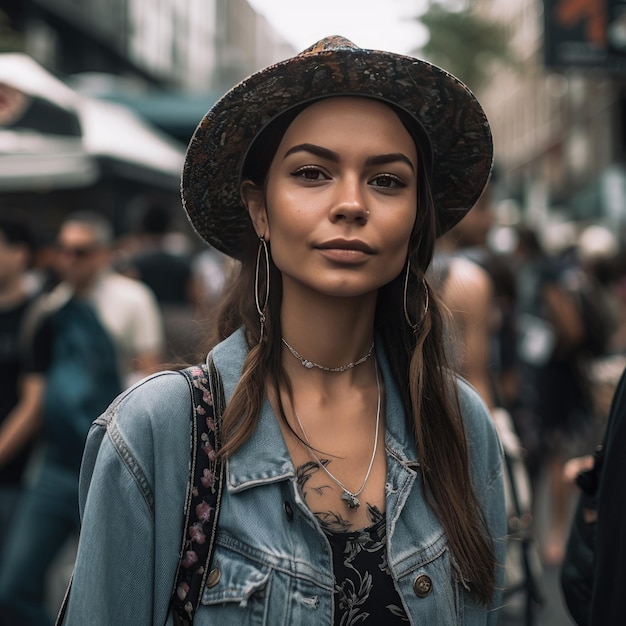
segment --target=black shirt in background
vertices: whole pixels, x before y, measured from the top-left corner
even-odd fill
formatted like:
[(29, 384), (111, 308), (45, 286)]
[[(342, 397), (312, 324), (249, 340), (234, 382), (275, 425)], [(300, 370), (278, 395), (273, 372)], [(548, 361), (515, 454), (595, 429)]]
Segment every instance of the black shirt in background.
[[(18, 402), (20, 378), (25, 372), (25, 355), (21, 350), (21, 331), (23, 322), (32, 300), (26, 299), (15, 307), (0, 310), (0, 423), (3, 422)], [(0, 485), (19, 485), (22, 479), (23, 473), (31, 451), (31, 447), (27, 447), (6, 465), (0, 468)]]

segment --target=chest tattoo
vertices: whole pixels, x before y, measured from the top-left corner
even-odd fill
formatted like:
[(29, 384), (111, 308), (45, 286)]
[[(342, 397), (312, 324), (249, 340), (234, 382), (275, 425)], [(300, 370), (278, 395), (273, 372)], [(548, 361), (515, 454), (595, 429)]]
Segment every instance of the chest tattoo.
[[(296, 481), (303, 498), (307, 503), (323, 529), (332, 532), (349, 532), (356, 529), (354, 523), (345, 517), (341, 512), (333, 510), (314, 510), (314, 500), (324, 496), (328, 490), (333, 491), (333, 485), (329, 482), (319, 482), (319, 477), (326, 478), (326, 474), (322, 472), (319, 464), (313, 461), (308, 461), (296, 468)], [(377, 506), (366, 503), (368, 520), (371, 526), (382, 520), (383, 514)], [(325, 466), (332, 462), (328, 459), (320, 459)], [(311, 484), (312, 480), (318, 484)]]

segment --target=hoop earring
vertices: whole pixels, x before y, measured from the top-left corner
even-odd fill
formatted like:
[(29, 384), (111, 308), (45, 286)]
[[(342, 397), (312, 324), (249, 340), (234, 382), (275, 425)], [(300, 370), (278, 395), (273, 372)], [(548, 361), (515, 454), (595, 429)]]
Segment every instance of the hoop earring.
[[(259, 237), (259, 246), (257, 254), (255, 273), (255, 302), (260, 321), (260, 334), (259, 343), (263, 340), (266, 320), (266, 310), (269, 298), (269, 283), (270, 279), (269, 256), (267, 244), (263, 236)], [(262, 307), (260, 301), (260, 287), (259, 283), (261, 256), (262, 251), (265, 258), (266, 275), (265, 284), (265, 294)]]
[(428, 285), (424, 276), (421, 277), (425, 300), (422, 318), (417, 323), (413, 324), (408, 313), (407, 296), (410, 271), (410, 260), (407, 258), (407, 262), (405, 274), (403, 294), (403, 307), (405, 319), (407, 323), (415, 334), (418, 328), (425, 318), (429, 308), (429, 290)]

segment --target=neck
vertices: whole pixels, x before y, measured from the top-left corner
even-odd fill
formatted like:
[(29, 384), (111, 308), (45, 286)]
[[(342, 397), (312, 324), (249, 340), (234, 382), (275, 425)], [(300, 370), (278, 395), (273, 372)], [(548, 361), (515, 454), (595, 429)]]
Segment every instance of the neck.
[(84, 297), (88, 295), (102, 274), (103, 272), (101, 271), (84, 280), (84, 281), (68, 283), (76, 296), (80, 297)]
[[(369, 352), (374, 338), (374, 321), (376, 302), (376, 295), (370, 295), (366, 298), (320, 298), (318, 293), (314, 298), (294, 298), (286, 294), (283, 298), (281, 313), (282, 334), (286, 341), (305, 359), (326, 367), (334, 368), (358, 361)], [(316, 368), (308, 369), (283, 345), (283, 363), (291, 378), (304, 376), (310, 381), (328, 379), (336, 381), (340, 378), (345, 382), (355, 380), (364, 375), (371, 377), (373, 370), (370, 366), (369, 360), (344, 372), (328, 372)]]

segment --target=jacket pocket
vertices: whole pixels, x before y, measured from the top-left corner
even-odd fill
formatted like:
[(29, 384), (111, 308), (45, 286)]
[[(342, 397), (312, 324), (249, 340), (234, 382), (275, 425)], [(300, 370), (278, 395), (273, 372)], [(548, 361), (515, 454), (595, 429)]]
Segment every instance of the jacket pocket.
[(210, 609), (211, 623), (220, 624), (236, 624), (244, 626), (256, 626), (268, 624), (268, 604), (272, 569), (266, 564), (230, 550), (217, 546), (214, 558), (201, 599), (201, 605)]
[(438, 543), (439, 550), (425, 561), (418, 557), (413, 563), (404, 563), (408, 567), (398, 575), (398, 585), (411, 614), (419, 617), (420, 622), (434, 626), (446, 626), (463, 623), (462, 614), (462, 586), (455, 572), (451, 562), (449, 552), (442, 538)]

